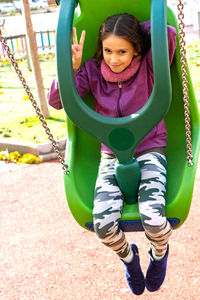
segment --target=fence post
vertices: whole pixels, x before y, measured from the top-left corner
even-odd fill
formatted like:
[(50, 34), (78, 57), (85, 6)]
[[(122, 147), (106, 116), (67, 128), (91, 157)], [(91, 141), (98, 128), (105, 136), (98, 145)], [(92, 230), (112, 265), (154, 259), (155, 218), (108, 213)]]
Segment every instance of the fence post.
[(24, 38), (25, 38), (25, 50), (27, 61), (27, 67), (29, 71), (32, 71), (31, 63), (29, 49), (27, 42), (27, 39), (26, 34)]
[(51, 47), (50, 35), (49, 31), (47, 31), (47, 36), (48, 40), (49, 50), (51, 50), (51, 48), (50, 45)]

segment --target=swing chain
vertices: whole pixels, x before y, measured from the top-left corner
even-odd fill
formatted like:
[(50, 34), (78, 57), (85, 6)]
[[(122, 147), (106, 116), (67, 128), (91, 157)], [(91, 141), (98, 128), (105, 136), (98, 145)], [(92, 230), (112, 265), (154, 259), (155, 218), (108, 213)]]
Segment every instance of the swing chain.
[(2, 34), (1, 29), (0, 30), (0, 40), (6, 52), (9, 59), (10, 59), (11, 63), (13, 66), (27, 94), (28, 95), (32, 105), (34, 108), (36, 113), (41, 121), (47, 135), (52, 144), (54, 150), (59, 160), (62, 165), (62, 169), (66, 175), (69, 174), (68, 166), (64, 161), (63, 157), (57, 145), (56, 141), (55, 141), (46, 121), (40, 109), (37, 104), (36, 100), (35, 100), (33, 95), (30, 90), (29, 86), (27, 84), (25, 79), (22, 74), (21, 70), (20, 70), (12, 52), (11, 52), (10, 48), (7, 44), (5, 39)]
[(177, 7), (179, 11), (178, 17), (179, 23), (179, 33), (180, 43), (179, 41), (180, 49), (181, 62), (182, 66), (181, 68), (182, 72), (182, 77), (183, 83), (182, 81), (183, 91), (184, 110), (185, 120), (186, 138), (187, 150), (187, 154), (188, 166), (193, 166), (192, 144), (191, 143), (192, 140), (191, 135), (190, 114), (190, 109), (188, 91), (189, 93), (188, 86), (188, 79), (187, 68), (186, 51), (185, 47), (186, 43), (184, 37), (185, 39), (185, 34), (184, 29), (185, 25), (183, 21), (184, 20), (184, 16), (183, 11), (184, 5), (182, 2), (182, 0), (178, 0), (179, 2), (177, 6)]

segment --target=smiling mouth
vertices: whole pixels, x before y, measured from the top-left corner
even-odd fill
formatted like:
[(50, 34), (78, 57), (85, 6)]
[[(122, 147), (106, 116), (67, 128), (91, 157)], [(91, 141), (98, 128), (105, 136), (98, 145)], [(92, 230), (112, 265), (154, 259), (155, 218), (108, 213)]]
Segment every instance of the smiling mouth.
[(122, 65), (111, 65), (111, 67), (120, 67)]

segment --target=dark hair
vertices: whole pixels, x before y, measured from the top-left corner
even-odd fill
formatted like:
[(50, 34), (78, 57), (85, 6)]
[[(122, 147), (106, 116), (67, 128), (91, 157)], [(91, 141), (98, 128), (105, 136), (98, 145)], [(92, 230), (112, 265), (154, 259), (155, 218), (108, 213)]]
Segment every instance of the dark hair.
[(111, 34), (115, 35), (123, 38), (130, 42), (139, 55), (141, 55), (143, 58), (150, 48), (150, 37), (147, 32), (143, 30), (137, 18), (129, 14), (125, 13), (123, 14), (113, 15), (107, 18), (101, 26), (99, 30), (99, 36), (97, 46), (97, 50), (94, 56), (94, 58), (99, 66), (103, 58), (102, 41), (107, 38)]

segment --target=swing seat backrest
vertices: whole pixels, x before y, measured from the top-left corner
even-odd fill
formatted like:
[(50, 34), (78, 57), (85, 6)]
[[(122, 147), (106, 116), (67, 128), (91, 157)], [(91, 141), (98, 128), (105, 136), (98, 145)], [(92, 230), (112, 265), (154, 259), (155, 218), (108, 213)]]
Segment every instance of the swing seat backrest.
[[(166, 211), (167, 217), (174, 228), (180, 227), (186, 219), (190, 208), (200, 143), (199, 128), (200, 123), (198, 108), (189, 74), (188, 73), (190, 103), (192, 140), (194, 163), (194, 167), (189, 167), (186, 160), (187, 154), (185, 131), (183, 99), (181, 66), (178, 42), (177, 37), (177, 46), (173, 62), (171, 68), (172, 90), (172, 103), (170, 109), (165, 118), (168, 133), (167, 150), (168, 171), (167, 184), (167, 204)], [(67, 122), (68, 140), (66, 150), (66, 163), (69, 165), (70, 175), (64, 175), (64, 180), (66, 195), (69, 207), (76, 221), (83, 227), (93, 231), (92, 211), (93, 207), (94, 188), (97, 175), (100, 158), (100, 143), (94, 137), (77, 127), (67, 117)], [(142, 22), (150, 19), (150, 0), (137, 1), (121, 0), (110, 1), (104, 0), (95, 1), (91, 0), (79, 0), (80, 10), (76, 10), (74, 21), (79, 36), (84, 28), (87, 33), (84, 48), (84, 52), (83, 61), (93, 56), (95, 51), (98, 37), (98, 30), (102, 22), (110, 15), (127, 12), (134, 15)], [(120, 223), (121, 228), (125, 231), (143, 231), (141, 223), (137, 204), (131, 205), (124, 204), (122, 216)], [(173, 26), (178, 30), (177, 20), (173, 12), (168, 7), (167, 12), (167, 23)], [(90, 107), (93, 107), (94, 100), (91, 94), (84, 99)]]

